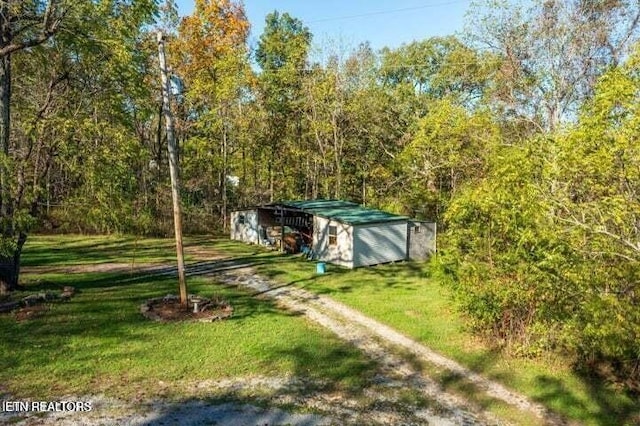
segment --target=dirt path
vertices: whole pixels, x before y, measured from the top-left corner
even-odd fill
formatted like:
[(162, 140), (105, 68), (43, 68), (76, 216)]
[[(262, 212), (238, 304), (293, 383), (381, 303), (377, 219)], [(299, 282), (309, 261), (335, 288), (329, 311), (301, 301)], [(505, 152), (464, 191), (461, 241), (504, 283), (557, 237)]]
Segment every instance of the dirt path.
[[(166, 263), (150, 262), (138, 262), (134, 263), (116, 262), (107, 262), (103, 263), (98, 263), (46, 266), (29, 266), (21, 268), (21, 272), (27, 274), (42, 274), (46, 273), (67, 274), (90, 273), (127, 273), (139, 275), (176, 275), (178, 268), (174, 265), (167, 265)], [(233, 258), (219, 256), (211, 258), (188, 262), (186, 266), (187, 275), (206, 275), (221, 271), (247, 267), (249, 263), (242, 263)]]
[(370, 318), (353, 309), (324, 296), (320, 296), (292, 286), (279, 286), (256, 274), (248, 268), (242, 271), (224, 272), (215, 275), (218, 280), (227, 284), (241, 286), (253, 290), (258, 294), (273, 298), (286, 308), (302, 313), (311, 320), (330, 330), (343, 339), (356, 346), (382, 366), (380, 381), (384, 382), (390, 387), (409, 387), (422, 393), (430, 400), (435, 401), (446, 413), (445, 417), (439, 416), (441, 421), (456, 424), (493, 423), (498, 421), (490, 414), (472, 405), (461, 397), (445, 392), (439, 384), (422, 374), (418, 369), (398, 355), (394, 347), (400, 348), (420, 360), (446, 370), (472, 383), (488, 395), (524, 411), (528, 411), (547, 423), (557, 422), (543, 406), (530, 401), (525, 397), (509, 390), (499, 383), (489, 380), (467, 369), (456, 362), (434, 352), (425, 346)]

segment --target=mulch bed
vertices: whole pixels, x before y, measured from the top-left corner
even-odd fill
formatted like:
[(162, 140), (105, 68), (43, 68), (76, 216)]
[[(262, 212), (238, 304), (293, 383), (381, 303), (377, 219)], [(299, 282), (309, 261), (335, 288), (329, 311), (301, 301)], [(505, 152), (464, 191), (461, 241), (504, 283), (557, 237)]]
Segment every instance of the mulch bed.
[[(164, 297), (151, 299), (141, 305), (140, 310), (143, 315), (147, 318), (155, 321), (166, 322), (188, 321), (201, 322), (211, 322), (230, 318), (233, 314), (233, 307), (228, 303), (221, 299), (210, 299), (192, 295), (189, 295), (187, 306), (181, 305), (178, 296), (168, 295)], [(194, 308), (197, 303), (197, 309)]]

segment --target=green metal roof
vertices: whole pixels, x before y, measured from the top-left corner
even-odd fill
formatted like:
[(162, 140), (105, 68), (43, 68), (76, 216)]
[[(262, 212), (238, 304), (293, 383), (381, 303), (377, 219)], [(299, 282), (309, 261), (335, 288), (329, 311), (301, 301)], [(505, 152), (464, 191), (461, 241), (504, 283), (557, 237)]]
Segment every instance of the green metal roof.
[(284, 201), (279, 203), (290, 207), (299, 208), (305, 210), (317, 209), (336, 208), (348, 208), (359, 207), (359, 205), (355, 203), (347, 201), (340, 200), (324, 199), (317, 199), (313, 200), (306, 200), (288, 201)]
[(353, 225), (391, 222), (405, 220), (409, 217), (397, 215), (379, 210), (363, 207), (355, 203), (341, 200), (326, 200), (320, 199), (317, 200), (282, 201), (280, 204), (291, 207), (298, 208), (314, 215)]

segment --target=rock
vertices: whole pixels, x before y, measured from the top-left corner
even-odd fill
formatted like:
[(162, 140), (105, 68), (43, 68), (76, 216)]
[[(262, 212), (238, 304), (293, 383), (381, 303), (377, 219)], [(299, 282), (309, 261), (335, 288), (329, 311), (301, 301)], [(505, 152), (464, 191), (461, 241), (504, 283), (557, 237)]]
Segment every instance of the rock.
[(63, 300), (69, 300), (75, 293), (75, 288), (70, 286), (65, 286), (60, 296)]
[(146, 304), (150, 306), (151, 306), (162, 303), (164, 302), (164, 298), (160, 297), (161, 298), (154, 298), (147, 300)]
[(165, 303), (174, 302), (179, 300), (179, 297), (175, 295), (169, 294), (162, 298), (162, 301)]
[(21, 302), (9, 302), (1, 304), (0, 305), (0, 313), (2, 313), (9, 312), (18, 308), (21, 306)]
[(21, 302), (23, 303), (21, 304), (26, 307), (35, 305), (41, 301), (45, 299), (43, 294), (42, 299), (40, 295), (31, 295), (24, 297)]
[(42, 292), (38, 293), (38, 297), (39, 297), (41, 301), (55, 300), (56, 299), (59, 297), (56, 293), (50, 292), (46, 291), (48, 292)]

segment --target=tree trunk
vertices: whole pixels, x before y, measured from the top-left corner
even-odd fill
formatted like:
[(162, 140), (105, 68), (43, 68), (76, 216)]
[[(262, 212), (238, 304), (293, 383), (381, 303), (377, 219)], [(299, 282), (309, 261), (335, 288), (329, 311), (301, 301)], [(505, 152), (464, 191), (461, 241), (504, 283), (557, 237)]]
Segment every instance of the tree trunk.
[[(11, 58), (8, 54), (0, 58), (0, 154), (8, 159), (10, 139), (10, 109), (11, 87)], [(19, 243), (13, 254), (7, 252), (0, 256), (0, 294), (15, 290), (18, 286), (21, 245)], [(4, 159), (0, 165), (0, 219), (3, 223), (1, 238), (9, 240), (13, 238), (11, 214), (8, 175)], [(2, 1), (0, 5), (0, 12), (3, 17), (0, 32), (0, 48), (4, 47), (11, 42), (11, 30), (7, 2)]]
[(228, 203), (227, 196), (227, 143), (228, 145), (227, 136), (227, 131), (226, 126), (223, 122), (222, 147), (222, 180), (221, 184), (222, 208), (222, 213), (223, 229), (226, 233), (227, 229), (227, 208), (228, 210), (227, 201)]
[(0, 259), (0, 294), (5, 294), (12, 291), (16, 289), (18, 281), (18, 268), (15, 262), (13, 256), (2, 256)]
[(274, 202), (274, 180), (273, 163), (275, 155), (274, 154), (274, 148), (272, 147), (270, 160), (268, 163), (269, 186), (269, 202), (272, 203)]
[[(0, 58), (0, 153), (6, 157), (9, 155), (10, 135), (10, 109), (11, 87), (11, 61), (10, 54)], [(10, 197), (8, 191), (8, 185), (9, 185), (7, 172), (5, 164), (0, 164), (0, 216), (6, 218), (10, 213)]]
[(19, 289), (20, 260), (23, 247), (27, 239), (27, 235), (24, 233), (20, 233), (16, 242), (16, 247), (12, 255), (4, 256), (0, 256), (0, 294), (4, 294)]

